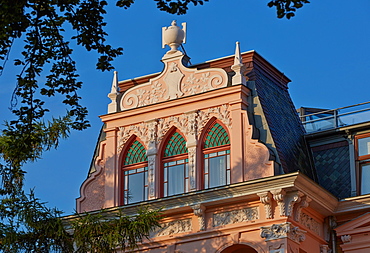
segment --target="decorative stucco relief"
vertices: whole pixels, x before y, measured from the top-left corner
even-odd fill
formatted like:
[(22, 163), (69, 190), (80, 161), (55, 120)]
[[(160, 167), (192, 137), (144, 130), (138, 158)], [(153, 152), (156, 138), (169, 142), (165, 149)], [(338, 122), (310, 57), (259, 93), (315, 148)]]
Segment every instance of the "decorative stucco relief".
[(252, 207), (254, 208), (248, 208), (230, 211), (226, 212), (218, 213), (213, 214), (213, 227), (237, 223), (256, 220), (258, 219), (258, 211), (257, 207)]
[(182, 62), (183, 55), (170, 60), (164, 60), (165, 67), (163, 72), (158, 76), (149, 80), (149, 82), (135, 86), (128, 90), (126, 92), (121, 98), (120, 105), (122, 111), (129, 109), (140, 107), (165, 101), (193, 95), (220, 88), (227, 86), (228, 78), (226, 71), (222, 69), (214, 68), (203, 70), (191, 69), (184, 66)]
[(192, 231), (192, 223), (190, 218), (188, 219), (178, 220), (165, 223), (161, 225), (161, 228), (158, 228), (151, 232), (150, 236), (153, 237), (165, 236), (170, 235), (175, 235), (181, 233), (189, 232)]
[(117, 150), (119, 154), (120, 152), (127, 141), (132, 135), (136, 135), (139, 139), (143, 141), (146, 146), (148, 146), (149, 139), (147, 134), (148, 130), (148, 125), (143, 122), (138, 124), (125, 127), (119, 127), (118, 134)]
[(155, 197), (155, 181), (154, 183), (155, 164), (156, 156), (154, 155), (152, 155), (148, 157), (148, 177), (149, 193), (149, 197), (150, 199)]
[(294, 227), (290, 222), (286, 222), (284, 223), (278, 224), (274, 224), (270, 226), (265, 227), (261, 227), (261, 237), (266, 239), (264, 240), (267, 241), (279, 239), (288, 238), (298, 243), (299, 243), (305, 240), (305, 235), (306, 231), (299, 229), (298, 227)]
[(341, 239), (343, 243), (347, 243), (351, 242), (352, 238), (351, 235), (343, 235), (342, 234)]
[(314, 219), (305, 213), (301, 213), (299, 222), (304, 226), (318, 235), (322, 236), (321, 235), (321, 227), (319, 222), (318, 222)]
[(132, 135), (136, 135), (148, 148), (150, 143), (156, 144), (160, 142), (172, 126), (177, 127), (185, 136), (187, 140), (197, 139), (211, 117), (215, 117), (223, 123), (230, 129), (232, 126), (232, 122), (230, 116), (229, 106), (225, 104), (220, 106), (197, 111), (195, 111), (165, 118), (143, 122), (133, 125), (119, 127), (117, 135), (117, 152), (120, 152), (127, 141)]
[(205, 126), (212, 117), (215, 117), (228, 127), (230, 130), (232, 127), (232, 121), (230, 115), (230, 110), (228, 105), (224, 103), (224, 105), (218, 107), (210, 108), (206, 110), (202, 110), (198, 112), (198, 115), (196, 119), (197, 123), (197, 129), (198, 137), (201, 133)]
[(196, 147), (192, 147), (188, 149), (188, 154), (189, 160), (188, 164), (189, 168), (190, 189), (191, 190), (195, 190), (196, 188), (196, 174), (195, 170), (196, 166)]

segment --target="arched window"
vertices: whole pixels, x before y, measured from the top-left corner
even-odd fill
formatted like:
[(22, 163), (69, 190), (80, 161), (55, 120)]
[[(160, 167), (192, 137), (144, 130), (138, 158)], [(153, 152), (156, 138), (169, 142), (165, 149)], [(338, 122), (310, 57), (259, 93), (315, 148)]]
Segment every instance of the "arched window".
[(231, 175), (230, 170), (230, 142), (228, 134), (221, 124), (214, 122), (208, 129), (204, 138), (203, 147), (204, 166), (203, 171), (203, 181), (205, 189), (219, 186), (224, 185), (230, 184), (230, 179)]
[(188, 158), (188, 151), (186, 146), (186, 142), (183, 136), (176, 130), (169, 138), (165, 146), (164, 147), (162, 160), (163, 164), (163, 195), (164, 197), (178, 194), (188, 192), (189, 188)]
[(143, 201), (148, 199), (148, 167), (146, 151), (144, 147), (136, 138), (131, 144), (126, 153), (124, 158), (123, 165), (123, 203), (128, 204)]

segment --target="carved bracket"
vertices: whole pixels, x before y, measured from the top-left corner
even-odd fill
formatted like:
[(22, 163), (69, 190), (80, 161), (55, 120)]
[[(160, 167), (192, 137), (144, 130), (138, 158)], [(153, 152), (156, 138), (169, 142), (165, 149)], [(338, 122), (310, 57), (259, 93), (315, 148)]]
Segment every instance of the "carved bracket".
[(191, 206), (193, 210), (195, 215), (198, 217), (199, 229), (200, 231), (204, 231), (206, 229), (205, 222), (205, 213), (206, 207), (201, 204), (196, 204)]
[(287, 216), (285, 203), (284, 200), (286, 198), (284, 198), (286, 194), (285, 190), (281, 189), (275, 189), (277, 190), (272, 190), (271, 192), (273, 195), (274, 200), (276, 201), (279, 207), (280, 212), (280, 216)]
[(272, 205), (272, 194), (269, 192), (260, 192), (262, 193), (257, 193), (257, 194), (260, 198), (261, 203), (264, 204), (265, 211), (266, 217), (267, 219), (271, 219), (273, 218)]
[(296, 191), (288, 192), (283, 189), (277, 189), (270, 191), (273, 195), (273, 199), (276, 201), (278, 206), (279, 206), (280, 216), (283, 217), (293, 217), (295, 221), (299, 221), (300, 217), (301, 211), (303, 208), (308, 207), (309, 203), (312, 200), (307, 196), (305, 196), (302, 192), (298, 191)]

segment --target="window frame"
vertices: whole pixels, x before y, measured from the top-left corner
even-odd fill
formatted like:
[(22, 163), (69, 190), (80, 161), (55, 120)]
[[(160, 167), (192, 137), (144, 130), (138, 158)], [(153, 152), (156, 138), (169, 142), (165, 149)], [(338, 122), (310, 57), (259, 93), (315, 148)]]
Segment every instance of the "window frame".
[(370, 194), (370, 192), (368, 193), (362, 193), (362, 166), (364, 165), (368, 165), (370, 162), (370, 152), (366, 155), (359, 155), (359, 140), (361, 139), (368, 138), (370, 137), (370, 133), (363, 133), (365, 134), (360, 134), (355, 136), (355, 150), (356, 170), (356, 188), (358, 195), (363, 195)]
[[(205, 155), (229, 150), (229, 153), (224, 155), (226, 159), (226, 162), (230, 162), (229, 163), (228, 167), (226, 164), (225, 174), (226, 178), (226, 182), (225, 186), (231, 184), (231, 176), (232, 178), (231, 171), (232, 173), (231, 166), (231, 146), (230, 135), (228, 129), (223, 123), (216, 119), (210, 121), (204, 129), (204, 131), (200, 139), (201, 141), (201, 145), (199, 146), (200, 152), (199, 152), (201, 160), (200, 167), (200, 188), (202, 189), (208, 189), (215, 188), (209, 186), (210, 182), (209, 183), (210, 178), (208, 175), (208, 187), (206, 188), (205, 177), (206, 177), (205, 168), (205, 162), (206, 160)], [(225, 144), (220, 146), (205, 148), (204, 147), (205, 142), (208, 134), (209, 132), (215, 124), (218, 124), (222, 126), (222, 127), (226, 132), (228, 136), (229, 140), (229, 144)], [(227, 179), (227, 171), (230, 171), (230, 181), (228, 184)], [(227, 159), (226, 157), (228, 154), (229, 158)], [(219, 187), (224, 185), (219, 185), (221, 186), (215, 186), (215, 187)], [(209, 168), (207, 174), (209, 175)]]
[[(171, 137), (176, 133), (180, 134), (185, 141), (185, 146), (187, 140), (180, 130), (176, 128), (173, 128), (173, 129), (169, 131), (166, 137), (162, 140), (162, 144), (160, 148), (159, 159), (160, 157), (160, 174), (159, 172), (160, 179), (159, 196), (162, 197), (167, 197), (174, 196), (179, 194), (183, 194), (189, 192), (190, 188), (190, 183), (189, 170), (187, 173), (188, 176), (186, 178), (186, 174), (184, 171), (184, 190), (182, 193), (178, 193), (173, 195), (168, 195), (168, 171), (167, 174), (167, 181), (165, 181), (164, 175), (165, 163), (168, 163), (181, 160), (188, 160), (186, 164), (184, 169), (189, 169), (189, 165), (188, 167), (189, 161), (188, 150), (186, 146), (185, 147), (187, 151), (187, 153), (180, 154), (166, 157), (164, 157), (165, 153), (165, 150)], [(166, 183), (167, 191), (167, 195), (165, 195), (165, 183)], [(187, 189), (188, 191), (185, 190)]]
[[(128, 152), (135, 141), (138, 141), (144, 148), (147, 151), (146, 147), (140, 139), (136, 137), (132, 137), (131, 140), (127, 141), (127, 143), (121, 153), (123, 154), (122, 157), (120, 164), (121, 164), (120, 169), (120, 179), (119, 177), (120, 190), (119, 199), (120, 205), (127, 205), (144, 201), (147, 201), (149, 198), (149, 192), (148, 169), (148, 157), (146, 161), (145, 161), (127, 165), (124, 164), (127, 156)], [(129, 190), (129, 188), (126, 189), (126, 181), (125, 176), (126, 178), (125, 172), (127, 171), (139, 169), (141, 168), (146, 168), (146, 182), (144, 182), (143, 189), (144, 187), (143, 194), (144, 194), (142, 200), (137, 202), (132, 202), (130, 203), (128, 198), (127, 197), (127, 193)], [(145, 173), (144, 175), (144, 181), (145, 179)]]

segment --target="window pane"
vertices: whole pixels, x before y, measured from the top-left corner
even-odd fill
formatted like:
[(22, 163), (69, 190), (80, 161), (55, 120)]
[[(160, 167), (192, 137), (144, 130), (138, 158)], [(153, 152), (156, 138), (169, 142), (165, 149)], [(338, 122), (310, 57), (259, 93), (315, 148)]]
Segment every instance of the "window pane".
[(209, 187), (214, 187), (227, 184), (226, 183), (226, 161), (225, 156), (221, 156), (219, 157), (210, 158), (209, 161)]
[(361, 167), (361, 194), (369, 194), (370, 192), (370, 164), (363, 164)]
[(171, 195), (179, 194), (184, 192), (184, 165), (178, 165), (168, 168), (168, 193), (169, 197)]
[(133, 174), (129, 176), (129, 180), (128, 187), (129, 185), (128, 194), (128, 202), (131, 203), (142, 201), (145, 199), (143, 199), (144, 195), (144, 173), (136, 173), (138, 174)]
[(357, 155), (361, 156), (370, 154), (370, 137), (368, 137), (364, 138), (358, 139), (358, 152), (359, 154)]

